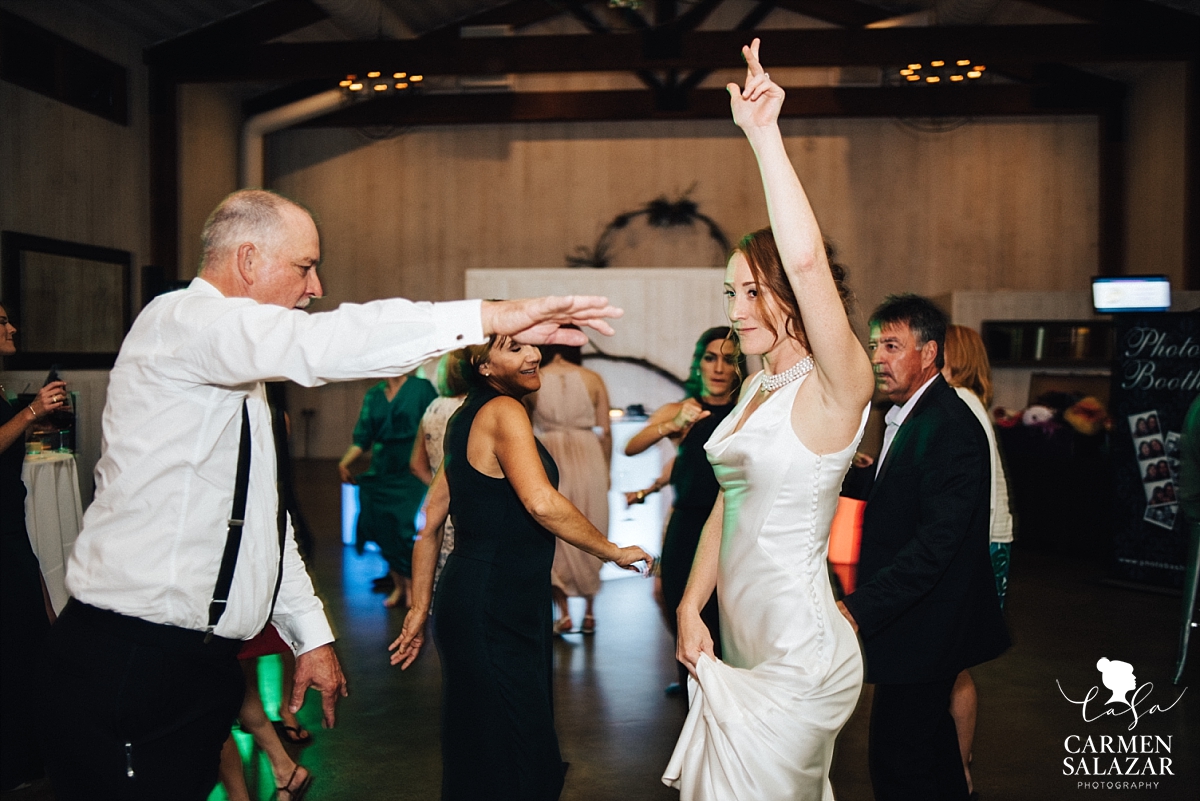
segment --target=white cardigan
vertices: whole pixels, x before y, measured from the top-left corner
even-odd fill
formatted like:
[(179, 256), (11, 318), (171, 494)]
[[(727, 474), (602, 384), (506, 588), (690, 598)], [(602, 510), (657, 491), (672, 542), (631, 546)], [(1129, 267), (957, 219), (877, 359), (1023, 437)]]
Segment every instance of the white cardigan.
[(990, 542), (1008, 543), (1013, 541), (1013, 523), (1009, 505), (1007, 483), (997, 446), (994, 428), (980, 399), (971, 390), (961, 387), (954, 387), (956, 392), (972, 411), (984, 429), (987, 437), (991, 460), (991, 495), (990, 524)]

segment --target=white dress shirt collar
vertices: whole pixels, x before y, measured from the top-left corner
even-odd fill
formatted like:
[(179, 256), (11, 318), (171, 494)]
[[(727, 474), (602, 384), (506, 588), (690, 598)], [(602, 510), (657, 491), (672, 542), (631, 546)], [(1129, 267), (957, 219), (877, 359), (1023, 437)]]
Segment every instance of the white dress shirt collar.
[(885, 421), (886, 425), (882, 449), (877, 464), (877, 476), (887, 455), (893, 440), (899, 428), (911, 413), (926, 390), (940, 376), (939, 372), (922, 384), (906, 402), (900, 405), (895, 405), (885, 414)]

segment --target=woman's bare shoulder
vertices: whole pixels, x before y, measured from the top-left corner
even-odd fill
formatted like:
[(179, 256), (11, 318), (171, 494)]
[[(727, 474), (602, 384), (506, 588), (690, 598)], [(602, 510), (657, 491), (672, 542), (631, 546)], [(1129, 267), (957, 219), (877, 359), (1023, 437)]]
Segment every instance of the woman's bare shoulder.
[(503, 421), (515, 414), (523, 419), (528, 420), (526, 407), (522, 401), (507, 395), (499, 395), (483, 403), (477, 415), (477, 419), (482, 419)]

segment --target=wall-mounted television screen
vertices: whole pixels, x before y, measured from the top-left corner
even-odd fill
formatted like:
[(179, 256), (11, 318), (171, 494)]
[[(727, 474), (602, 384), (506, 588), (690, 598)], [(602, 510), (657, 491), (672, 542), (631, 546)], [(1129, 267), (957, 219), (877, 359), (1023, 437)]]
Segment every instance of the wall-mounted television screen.
[(1165, 311), (1169, 310), (1171, 303), (1170, 283), (1165, 275), (1098, 277), (1092, 278), (1092, 298), (1095, 312), (1102, 313)]

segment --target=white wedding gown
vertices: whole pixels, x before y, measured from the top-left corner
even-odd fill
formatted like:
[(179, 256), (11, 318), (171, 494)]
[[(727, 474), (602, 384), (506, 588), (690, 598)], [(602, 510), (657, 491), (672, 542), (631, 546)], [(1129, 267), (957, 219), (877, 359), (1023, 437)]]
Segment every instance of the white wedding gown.
[(866, 408), (854, 441), (840, 452), (818, 456), (805, 448), (791, 426), (791, 407), (803, 378), (773, 393), (736, 433), (732, 433), (761, 384), (761, 372), (751, 380), (742, 400), (715, 431), (705, 447), (724, 493), (724, 521), (717, 585), (724, 661), (701, 657), (697, 670), (699, 682), (689, 677), (690, 710), (662, 782), (681, 791), (681, 801), (834, 801), (828, 777), (836, 736), (855, 708), (864, 675), (857, 635), (835, 605), (826, 565), (829, 530), (843, 480), (867, 420)]

